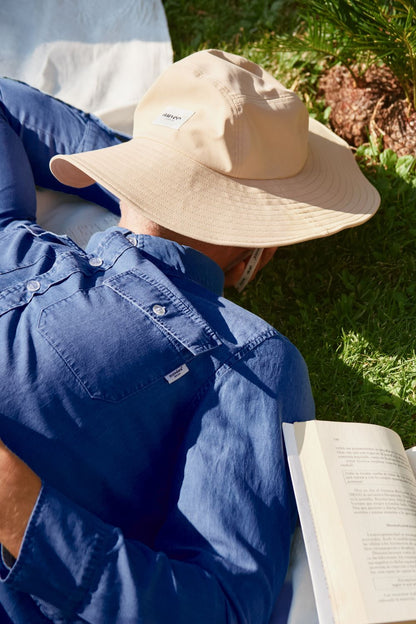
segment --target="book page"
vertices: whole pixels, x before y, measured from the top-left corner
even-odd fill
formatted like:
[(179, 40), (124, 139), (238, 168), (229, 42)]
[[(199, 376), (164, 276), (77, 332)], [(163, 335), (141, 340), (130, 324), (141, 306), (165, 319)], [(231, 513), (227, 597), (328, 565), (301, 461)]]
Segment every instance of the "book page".
[(333, 616), (328, 584), (317, 538), (317, 532), (311, 510), (303, 476), (302, 471), (294, 428), (290, 423), (283, 423), (283, 431), (286, 449), (292, 482), (296, 498), (302, 533), (310, 571), (313, 590), (315, 598), (315, 604), (320, 624), (334, 624)]
[(416, 621), (416, 481), (400, 439), (395, 433), (382, 427), (357, 423), (335, 423), (320, 421), (311, 421), (307, 423), (295, 423), (295, 430), (298, 450), (330, 593), (335, 622), (344, 624), (359, 623), (377, 624), (395, 622)]
[(412, 447), (406, 451), (407, 456), (412, 469), (416, 477), (416, 447)]
[[(305, 423), (295, 423), (295, 425), (284, 425), (285, 443), (288, 438), (288, 430), (292, 427), (296, 449), (295, 453), (287, 444), (288, 458), (309, 563), (320, 624), (361, 624), (366, 622), (366, 612), (347, 535), (334, 492), (332, 481), (333, 471), (328, 471), (327, 461), (322, 452), (315, 420)], [(299, 496), (299, 482), (303, 484), (307, 497), (306, 504), (304, 495)], [(311, 536), (312, 530), (316, 537), (316, 542)]]
[(103, 208), (86, 202), (77, 204), (77, 203), (68, 202), (60, 205), (47, 215), (38, 220), (40, 225), (45, 229), (53, 232), (59, 235), (65, 234), (71, 238), (76, 244), (85, 249), (91, 236), (96, 232), (105, 230), (109, 227), (117, 225), (120, 218)]
[(37, 200), (37, 221), (44, 229), (59, 235), (67, 235), (84, 250), (93, 234), (118, 224), (120, 218), (101, 206), (82, 200), (77, 196), (45, 189), (37, 188), (36, 196)]

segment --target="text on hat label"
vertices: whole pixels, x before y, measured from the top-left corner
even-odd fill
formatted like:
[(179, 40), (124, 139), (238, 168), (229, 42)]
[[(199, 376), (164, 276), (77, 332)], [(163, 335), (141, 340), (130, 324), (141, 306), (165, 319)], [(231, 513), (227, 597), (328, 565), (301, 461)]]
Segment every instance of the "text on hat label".
[(155, 125), (160, 125), (168, 127), (175, 129), (179, 129), (182, 125), (191, 118), (195, 111), (186, 110), (170, 106), (168, 106), (165, 110), (161, 112), (159, 116), (152, 122)]

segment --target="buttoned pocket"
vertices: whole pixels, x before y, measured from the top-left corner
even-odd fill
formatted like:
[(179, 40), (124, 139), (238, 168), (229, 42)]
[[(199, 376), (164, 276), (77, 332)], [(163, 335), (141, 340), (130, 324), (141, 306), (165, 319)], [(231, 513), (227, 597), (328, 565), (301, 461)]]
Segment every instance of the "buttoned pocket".
[[(104, 284), (87, 290), (81, 290), (46, 307), (41, 313), (38, 328), (39, 332), (49, 344), (59, 355), (79, 382), (92, 398), (115, 402), (119, 401), (162, 378), (181, 365), (193, 355), (189, 352), (160, 326), (152, 316), (147, 314), (136, 304)], [(161, 316), (163, 312), (162, 307), (157, 309), (155, 301), (155, 317)]]

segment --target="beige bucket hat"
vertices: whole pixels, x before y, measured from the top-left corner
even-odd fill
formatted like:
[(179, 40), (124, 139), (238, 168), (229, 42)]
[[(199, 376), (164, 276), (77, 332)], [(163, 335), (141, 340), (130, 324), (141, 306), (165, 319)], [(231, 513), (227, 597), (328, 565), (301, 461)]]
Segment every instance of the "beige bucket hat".
[(295, 93), (287, 89), (262, 68), (240, 56), (217, 50), (205, 50), (193, 54), (173, 64), (161, 75), (139, 103), (135, 111), (133, 138), (122, 144), (98, 150), (71, 155), (55, 156), (51, 161), (51, 170), (58, 180), (73, 187), (85, 187), (96, 181), (122, 200), (126, 200), (151, 220), (177, 233), (210, 243), (251, 248), (281, 246), (330, 235), (343, 229), (363, 223), (375, 213), (380, 201), (378, 193), (361, 172), (347, 144), (323, 125), (309, 117), (306, 107)]

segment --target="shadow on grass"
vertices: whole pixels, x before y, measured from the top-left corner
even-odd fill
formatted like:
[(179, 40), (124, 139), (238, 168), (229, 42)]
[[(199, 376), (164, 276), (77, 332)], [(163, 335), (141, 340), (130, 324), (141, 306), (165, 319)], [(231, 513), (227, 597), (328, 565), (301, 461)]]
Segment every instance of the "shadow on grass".
[(319, 418), (375, 422), (394, 428), (402, 437), (406, 446), (416, 445), (416, 365), (414, 360), (416, 348), (416, 258), (415, 249), (416, 227), (416, 189), (398, 177), (384, 175), (381, 170), (374, 174), (372, 181), (381, 191), (383, 201), (378, 213), (366, 224), (328, 238), (279, 249), (273, 261), (243, 295), (233, 299), (266, 319), (297, 345), (308, 364)]
[(202, 48), (217, 48), (233, 50), (241, 46), (256, 42), (265, 31), (276, 31), (283, 32), (291, 30), (298, 17), (293, 9), (295, 2), (291, 0), (232, 0), (226, 2), (218, 2), (218, 0), (163, 0), (176, 60)]
[[(398, 176), (380, 168), (366, 172), (378, 188), (383, 199), (379, 212), (369, 223), (331, 237), (280, 249), (273, 262), (240, 297), (231, 292), (228, 296), (267, 320), (288, 337), (298, 346), (308, 365), (319, 418), (375, 422), (394, 428), (401, 436), (406, 446), (416, 445), (416, 365), (414, 361), (416, 348), (415, 279), (416, 189)], [(215, 47), (239, 52), (244, 48), (256, 47), (263, 35), (260, 57), (253, 59), (263, 65), (276, 55), (272, 36), (290, 30), (297, 18), (294, 0), (233, 0), (221, 3), (216, 0), (164, 0), (176, 60), (203, 47)], [(310, 71), (305, 78), (311, 80)]]

